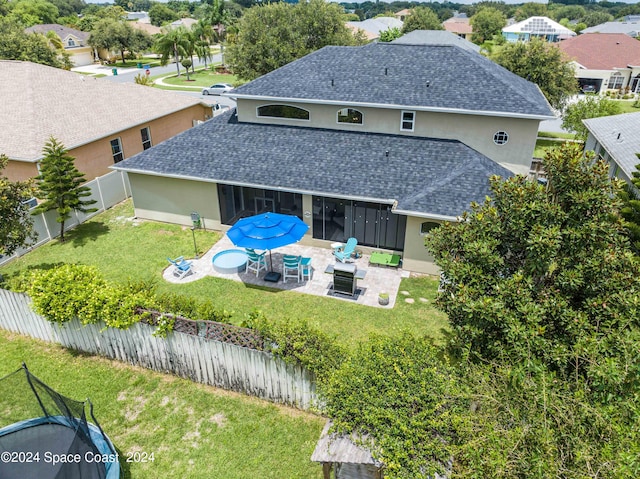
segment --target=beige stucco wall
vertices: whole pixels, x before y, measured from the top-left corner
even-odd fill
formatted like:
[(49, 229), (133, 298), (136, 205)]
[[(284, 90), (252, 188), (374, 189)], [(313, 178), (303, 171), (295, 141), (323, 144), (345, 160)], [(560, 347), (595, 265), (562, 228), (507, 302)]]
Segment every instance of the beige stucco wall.
[[(513, 170), (510, 165), (519, 165), (527, 172), (530, 165), (538, 131), (539, 121), (523, 119), (418, 111), (416, 113), (415, 128), (413, 132), (400, 131), (402, 109), (366, 108), (356, 108), (363, 113), (363, 125), (337, 123), (337, 113), (339, 109), (348, 107), (348, 105), (340, 106), (317, 104), (308, 104), (303, 107), (311, 112), (309, 121), (257, 117), (257, 107), (275, 102), (242, 99), (238, 99), (238, 117), (239, 121), (355, 131), (362, 131), (457, 140)], [(494, 134), (499, 131), (506, 131), (510, 137), (505, 145), (496, 145), (493, 140)]]
[(135, 213), (137, 217), (164, 222), (180, 224), (188, 226), (192, 225), (190, 216), (192, 212), (198, 212), (203, 222), (203, 226), (208, 229), (221, 230), (219, 203), (216, 184), (214, 183), (138, 174), (128, 173), (130, 184), (132, 189)]
[(421, 224), (426, 221), (437, 222), (437, 221), (408, 216), (407, 219), (405, 235), (405, 249), (403, 255), (403, 269), (411, 271), (435, 275), (439, 275), (439, 269), (433, 261), (433, 257), (428, 251), (425, 246), (425, 235), (421, 234)]
[(14, 161), (10, 160), (4, 170), (0, 171), (0, 175), (7, 177), (11, 181), (23, 181), (38, 175), (37, 167), (35, 162), (30, 162)]
[[(149, 127), (153, 146), (158, 144), (192, 127), (194, 120), (203, 121), (212, 114), (211, 108), (204, 105), (195, 105), (186, 109), (170, 114), (147, 123), (143, 123), (114, 134), (77, 147), (69, 149), (69, 154), (76, 158), (75, 163), (77, 168), (84, 174), (86, 179), (90, 180), (110, 172), (109, 167), (114, 164), (110, 141), (120, 137), (125, 159), (143, 151), (142, 140), (140, 130), (145, 127)], [(4, 174), (12, 180), (21, 180), (38, 175), (35, 163), (15, 161), (10, 160)]]

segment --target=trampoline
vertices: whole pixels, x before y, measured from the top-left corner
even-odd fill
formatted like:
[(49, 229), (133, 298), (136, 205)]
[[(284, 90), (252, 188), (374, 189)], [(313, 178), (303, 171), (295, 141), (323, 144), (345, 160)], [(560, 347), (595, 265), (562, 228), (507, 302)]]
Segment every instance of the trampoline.
[(120, 475), (120, 465), (116, 450), (93, 416), (93, 407), (88, 399), (89, 410), (94, 423), (88, 422), (85, 416), (85, 402), (74, 401), (58, 394), (36, 378), (24, 366), (20, 369), (0, 380), (0, 393), (4, 399), (14, 402), (16, 410), (25, 411), (32, 409), (31, 404), (16, 404), (15, 401), (31, 401), (42, 414), (40, 416), (18, 421), (0, 428), (0, 479), (20, 479), (27, 478), (50, 479), (118, 479)]

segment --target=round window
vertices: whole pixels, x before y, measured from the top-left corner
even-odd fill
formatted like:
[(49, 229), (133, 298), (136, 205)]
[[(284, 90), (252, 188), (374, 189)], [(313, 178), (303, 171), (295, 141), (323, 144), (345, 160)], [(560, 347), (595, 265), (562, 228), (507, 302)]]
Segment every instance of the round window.
[(507, 143), (508, 139), (508, 134), (504, 131), (498, 131), (498, 132), (494, 134), (493, 140), (495, 144), (499, 145), (503, 145)]

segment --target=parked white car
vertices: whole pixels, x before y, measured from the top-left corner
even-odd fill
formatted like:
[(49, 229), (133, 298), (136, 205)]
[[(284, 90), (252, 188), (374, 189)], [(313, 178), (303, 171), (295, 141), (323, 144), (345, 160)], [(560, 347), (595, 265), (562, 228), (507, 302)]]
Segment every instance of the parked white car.
[(228, 92), (234, 89), (234, 87), (227, 83), (218, 83), (203, 89), (202, 92), (203, 95), (219, 95), (222, 93)]

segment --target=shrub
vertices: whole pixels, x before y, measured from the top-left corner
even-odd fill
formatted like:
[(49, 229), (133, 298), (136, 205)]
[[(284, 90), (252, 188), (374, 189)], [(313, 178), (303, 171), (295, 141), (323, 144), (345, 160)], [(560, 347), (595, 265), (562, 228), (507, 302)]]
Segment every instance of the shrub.
[(91, 266), (71, 264), (65, 264), (52, 269), (35, 271), (31, 276), (31, 284), (27, 291), (32, 298), (34, 310), (52, 322), (62, 324), (71, 320), (78, 316), (84, 324), (96, 321), (97, 307), (95, 303), (98, 297), (98, 293), (106, 287), (106, 283), (96, 268)]
[(261, 334), (265, 341), (265, 349), (286, 362), (298, 362), (314, 373), (319, 382), (326, 380), (342, 363), (346, 357), (346, 350), (339, 344), (335, 338), (326, 334), (310, 325), (305, 321), (292, 321), (288, 320), (277, 323), (269, 320), (259, 311), (253, 311), (243, 323), (242, 326), (250, 328)]

